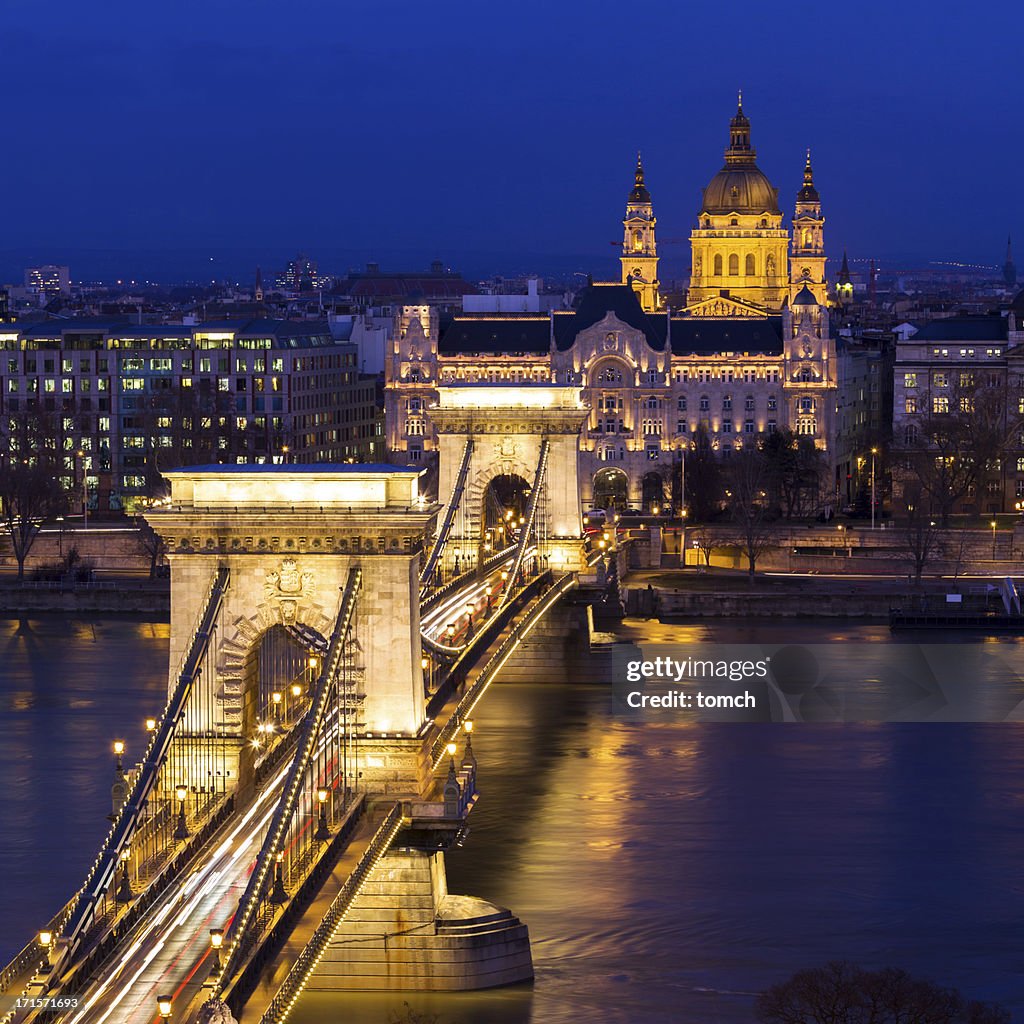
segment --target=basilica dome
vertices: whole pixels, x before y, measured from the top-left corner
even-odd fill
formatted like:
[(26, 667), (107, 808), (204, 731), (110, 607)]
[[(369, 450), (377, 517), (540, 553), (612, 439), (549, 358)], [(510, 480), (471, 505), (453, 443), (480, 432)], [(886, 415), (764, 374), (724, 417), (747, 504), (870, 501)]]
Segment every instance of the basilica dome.
[(732, 213), (751, 215), (766, 213), (780, 215), (776, 190), (756, 164), (756, 153), (750, 143), (750, 122), (743, 112), (741, 102), (730, 124), (730, 144), (725, 153), (725, 165), (712, 179), (704, 190), (701, 214), (726, 215)]

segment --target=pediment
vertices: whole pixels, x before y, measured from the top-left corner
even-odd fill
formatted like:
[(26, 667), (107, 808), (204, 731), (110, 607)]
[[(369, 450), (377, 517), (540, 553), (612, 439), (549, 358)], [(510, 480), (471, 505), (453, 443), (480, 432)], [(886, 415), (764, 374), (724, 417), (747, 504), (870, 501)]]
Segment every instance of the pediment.
[(734, 298), (722, 296), (713, 296), (686, 307), (681, 312), (685, 315), (693, 318), (760, 319), (765, 319), (769, 316), (766, 311), (760, 307)]

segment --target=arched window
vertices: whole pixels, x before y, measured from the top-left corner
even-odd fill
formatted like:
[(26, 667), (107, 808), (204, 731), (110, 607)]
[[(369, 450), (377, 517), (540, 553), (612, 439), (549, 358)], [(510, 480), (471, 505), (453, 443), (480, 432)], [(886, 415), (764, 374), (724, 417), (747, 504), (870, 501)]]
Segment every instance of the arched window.
[(722, 276), (723, 270), (723, 259), (721, 254), (714, 255), (714, 276)]
[(738, 219), (734, 217), (730, 220), (730, 226), (738, 226)]
[(807, 248), (811, 247), (812, 243), (812, 233), (810, 229), (805, 229), (803, 233), (803, 246)]
[(755, 273), (755, 258), (753, 254), (747, 254), (745, 258), (745, 274), (752, 277)]
[(739, 258), (737, 254), (730, 254), (728, 262), (728, 271), (730, 276), (738, 276), (739, 272)]
[(643, 239), (641, 231), (637, 230), (634, 235), (634, 251), (640, 251), (643, 246)]

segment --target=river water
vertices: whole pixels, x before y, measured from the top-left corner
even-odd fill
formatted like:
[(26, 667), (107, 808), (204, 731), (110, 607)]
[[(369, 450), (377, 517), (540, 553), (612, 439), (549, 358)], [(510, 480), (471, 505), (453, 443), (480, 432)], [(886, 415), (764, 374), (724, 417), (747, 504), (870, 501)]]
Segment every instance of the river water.
[[(482, 793), (466, 846), (448, 856), (449, 887), (511, 908), (530, 928), (536, 972), (535, 985), (482, 993), (423, 995), (304, 996), (293, 1019), (298, 1024), (334, 1024), (343, 1015), (348, 1024), (384, 1024), (403, 1015), (403, 1002), (445, 1024), (560, 1024), (572, 1021), (731, 1024), (753, 1020), (753, 993), (805, 966), (843, 957), (867, 966), (896, 965), (1024, 1013), (1021, 924), (1024, 919), (1024, 724), (917, 724), (861, 725), (666, 722), (630, 723), (612, 717), (607, 685), (583, 682), (574, 686), (495, 685), (479, 709), (474, 737)], [(15, 952), (78, 885), (106, 828), (114, 737), (141, 750), (144, 720), (160, 703), (166, 671), (167, 626), (124, 621), (66, 622), (42, 619), (0, 626), (0, 960)], [(742, 628), (722, 622), (696, 627), (635, 623), (626, 630), (634, 638), (695, 642), (822, 643), (842, 639), (891, 644), (887, 628), (824, 622)], [(1018, 641), (1003, 641), (1009, 653), (1024, 653)]]

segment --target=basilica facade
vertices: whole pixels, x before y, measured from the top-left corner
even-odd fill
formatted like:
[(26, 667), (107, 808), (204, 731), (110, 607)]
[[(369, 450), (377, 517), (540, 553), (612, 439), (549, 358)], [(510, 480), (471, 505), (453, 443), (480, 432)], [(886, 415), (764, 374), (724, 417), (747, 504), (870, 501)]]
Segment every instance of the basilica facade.
[(792, 237), (783, 224), (776, 190), (756, 165), (748, 120), (740, 106), (731, 122), (725, 164), (706, 187), (691, 238), (693, 265), (686, 307), (677, 311), (664, 307), (660, 292), (653, 204), (639, 157), (625, 211), (620, 281), (588, 285), (578, 296), (573, 309), (546, 313), (465, 313), (442, 325), (434, 308), (408, 305), (397, 312), (386, 365), (386, 415), (388, 447), (397, 461), (427, 464), (438, 447), (429, 412), (438, 400), (437, 386), (462, 383), (571, 385), (581, 387), (591, 411), (581, 439), (580, 470), (583, 506), (631, 505), (648, 509), (671, 499), (684, 456), (701, 430), (722, 459), (771, 432), (787, 428), (810, 439), (827, 454), (834, 451), (840, 371), (827, 307), (821, 206), (808, 156), (794, 211)]

